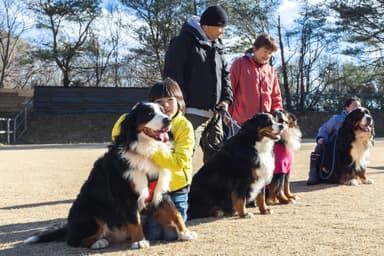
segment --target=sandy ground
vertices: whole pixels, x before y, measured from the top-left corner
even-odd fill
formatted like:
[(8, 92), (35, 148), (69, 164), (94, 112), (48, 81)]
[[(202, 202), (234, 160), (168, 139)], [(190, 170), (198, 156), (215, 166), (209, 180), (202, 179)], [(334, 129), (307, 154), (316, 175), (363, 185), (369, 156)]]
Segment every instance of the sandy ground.
[[(191, 230), (198, 232), (199, 238), (193, 242), (152, 243), (151, 248), (135, 251), (129, 249), (129, 242), (112, 246), (104, 250), (96, 251), (69, 247), (63, 242), (55, 242), (43, 244), (26, 245), (21, 242), (34, 232), (50, 225), (63, 221), (66, 217), (71, 204), (88, 174), (94, 161), (106, 150), (106, 144), (46, 145), (25, 145), (0, 147), (0, 255), (166, 255), (203, 255), (207, 256), (256, 255), (383, 255), (384, 251), (384, 141), (377, 141), (372, 151), (368, 172), (369, 176), (375, 180), (375, 184), (355, 186), (325, 185), (305, 186), (310, 153), (314, 143), (303, 143), (302, 148), (297, 154), (291, 179), (292, 190), (298, 194), (300, 199), (296, 204), (273, 206), (273, 215), (260, 215), (255, 207), (250, 209), (256, 216), (252, 219), (239, 219), (235, 217), (229, 218), (196, 220), (188, 223)], [(199, 152), (194, 162), (196, 168), (201, 164)]]

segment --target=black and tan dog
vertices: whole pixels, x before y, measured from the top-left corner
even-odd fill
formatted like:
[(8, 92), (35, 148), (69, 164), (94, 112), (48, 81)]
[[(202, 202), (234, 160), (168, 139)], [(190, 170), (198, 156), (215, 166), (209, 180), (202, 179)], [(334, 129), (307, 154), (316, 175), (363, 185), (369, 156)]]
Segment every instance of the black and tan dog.
[[(128, 239), (132, 241), (131, 248), (135, 249), (148, 247), (149, 243), (144, 236), (141, 223), (140, 211), (146, 208), (149, 213), (159, 220), (164, 227), (175, 226), (180, 240), (188, 240), (196, 238), (196, 234), (187, 229), (179, 213), (173, 204), (170, 198), (163, 194), (168, 190), (170, 179), (170, 174), (168, 170), (160, 168), (150, 160), (150, 156), (158, 150), (170, 151), (170, 147), (166, 144), (171, 121), (161, 110), (159, 105), (152, 103), (140, 103), (129, 113), (121, 123), (120, 133), (104, 155), (96, 161), (89, 175), (71, 208), (67, 219), (67, 223), (55, 229), (49, 229), (26, 239), (25, 243), (47, 242), (57, 240), (64, 240), (70, 245), (76, 247), (80, 246), (95, 249), (105, 248), (111, 243), (121, 242)], [(146, 200), (149, 196), (148, 179), (158, 178), (152, 201), (147, 205)]]
[(267, 197), (266, 201), (268, 205), (281, 204), (285, 204), (293, 202), (297, 199), (295, 195), (291, 193), (289, 179), (294, 158), (294, 152), (300, 148), (302, 134), (295, 115), (285, 110), (278, 110), (273, 114), (277, 122), (283, 124), (284, 128), (279, 141), (275, 143), (274, 147), (275, 163), (275, 168), (272, 180), (267, 189)]
[(216, 217), (227, 215), (231, 215), (237, 212), (240, 217), (251, 217), (254, 216), (246, 211), (246, 203), (255, 200), (255, 198), (261, 214), (269, 214), (270, 210), (266, 207), (264, 189), (265, 185), (269, 183), (272, 177), (274, 168), (274, 160), (272, 151), (275, 141), (279, 140), (283, 125), (276, 122), (271, 114), (258, 114), (246, 121), (238, 133), (227, 141), (219, 151), (203, 165), (203, 166), (195, 175), (192, 180), (189, 196), (189, 201), (188, 218)]
[(348, 114), (340, 127), (336, 140), (335, 163), (334, 178), (338, 183), (348, 185), (358, 185), (359, 183), (368, 184), (372, 184), (374, 180), (368, 179), (366, 171), (370, 151), (374, 143), (374, 121), (368, 109), (360, 107), (356, 109)]

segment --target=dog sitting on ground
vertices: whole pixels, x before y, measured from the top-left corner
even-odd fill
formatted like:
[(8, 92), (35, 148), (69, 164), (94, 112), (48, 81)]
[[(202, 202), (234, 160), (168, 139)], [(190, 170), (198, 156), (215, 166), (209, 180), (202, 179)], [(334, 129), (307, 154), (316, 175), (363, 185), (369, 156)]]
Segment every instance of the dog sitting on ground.
[(291, 193), (289, 179), (294, 158), (294, 151), (297, 151), (300, 147), (302, 134), (297, 122), (297, 118), (290, 112), (283, 110), (278, 110), (273, 114), (277, 122), (283, 124), (284, 128), (279, 141), (275, 143), (274, 147), (275, 163), (275, 168), (272, 180), (267, 189), (267, 196), (266, 203), (269, 205), (282, 204), (286, 204), (291, 202), (295, 202), (297, 196)]
[[(57, 240), (65, 240), (69, 245), (77, 247), (81, 246), (93, 249), (99, 249), (107, 247), (111, 243), (121, 242), (128, 239), (132, 241), (131, 248), (135, 249), (149, 247), (149, 243), (144, 236), (141, 223), (140, 211), (146, 208), (147, 212), (154, 217), (165, 227), (175, 226), (180, 240), (188, 240), (196, 238), (196, 234), (188, 230), (180, 214), (173, 204), (171, 199), (164, 193), (169, 189), (170, 175), (168, 170), (160, 168), (150, 160), (150, 156), (158, 150), (169, 151), (168, 137), (171, 121), (161, 110), (159, 105), (152, 103), (138, 103), (121, 123), (120, 133), (104, 155), (95, 162), (88, 178), (83, 185), (69, 212), (67, 223), (54, 229), (48, 230), (25, 239), (25, 243), (47, 242)], [(149, 195), (148, 180), (157, 178), (157, 183), (150, 203), (145, 202)]]
[(271, 114), (258, 114), (246, 121), (237, 134), (230, 138), (216, 154), (212, 156), (194, 176), (190, 187), (188, 217), (192, 219), (196, 218), (211, 217), (219, 217), (225, 215), (232, 215), (236, 211), (241, 218), (254, 216), (246, 211), (246, 203), (256, 199), (256, 204), (259, 208), (261, 214), (269, 214), (271, 210), (266, 207), (264, 189), (265, 185), (269, 183), (272, 178), (274, 167), (274, 161), (272, 152), (275, 141), (279, 140), (283, 125), (276, 122)]
[(336, 140), (335, 166), (334, 177), (338, 183), (348, 185), (358, 185), (359, 183), (368, 184), (372, 184), (373, 180), (368, 178), (366, 172), (369, 154), (374, 142), (374, 121), (368, 109), (360, 107), (349, 113), (343, 122), (338, 132)]

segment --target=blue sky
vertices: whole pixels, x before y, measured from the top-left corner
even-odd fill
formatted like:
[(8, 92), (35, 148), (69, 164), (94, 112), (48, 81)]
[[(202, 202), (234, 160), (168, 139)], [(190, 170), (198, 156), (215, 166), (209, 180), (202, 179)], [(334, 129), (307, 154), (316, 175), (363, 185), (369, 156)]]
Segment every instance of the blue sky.
[[(279, 15), (280, 13), (281, 20), (283, 27), (288, 28), (292, 26), (294, 21), (298, 16), (298, 12), (300, 5), (300, 1), (286, 0), (282, 0), (282, 3), (278, 10)], [(110, 37), (105, 33), (111, 25), (111, 19), (108, 15), (108, 13), (105, 9), (104, 14), (104, 18), (99, 19), (97, 22), (97, 26), (101, 36)], [(33, 28), (22, 36), (29, 41), (38, 41), (40, 42), (46, 40), (41, 37), (45, 37), (41, 31), (35, 31)], [(124, 41), (130, 45), (138, 45), (137, 41), (130, 36), (129, 35), (129, 27), (126, 31)], [(103, 8), (110, 9), (111, 6), (115, 5), (119, 5), (119, 0), (103, 0)], [(122, 13), (121, 17), (126, 24), (131, 24), (135, 22), (135, 18), (131, 15), (127, 15), (126, 13)], [(30, 24), (33, 24), (33, 15), (28, 15), (24, 16), (24, 21)], [(319, 0), (310, 0), (311, 3), (319, 2)], [(69, 28), (68, 35), (71, 35), (72, 33)]]

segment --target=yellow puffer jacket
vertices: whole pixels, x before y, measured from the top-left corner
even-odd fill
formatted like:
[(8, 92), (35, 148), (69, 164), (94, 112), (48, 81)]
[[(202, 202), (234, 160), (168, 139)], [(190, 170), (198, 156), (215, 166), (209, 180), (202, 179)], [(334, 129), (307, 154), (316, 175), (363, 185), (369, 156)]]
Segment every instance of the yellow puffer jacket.
[[(151, 157), (152, 161), (159, 166), (170, 170), (172, 176), (171, 180), (170, 189), (171, 192), (178, 190), (190, 184), (192, 177), (192, 161), (194, 145), (194, 131), (191, 123), (179, 112), (172, 120), (171, 132), (173, 136), (174, 149), (172, 153), (170, 154), (160, 151), (154, 153)], [(126, 114), (123, 114), (115, 123), (112, 130), (112, 139), (114, 140), (120, 132), (120, 124), (125, 118)]]

